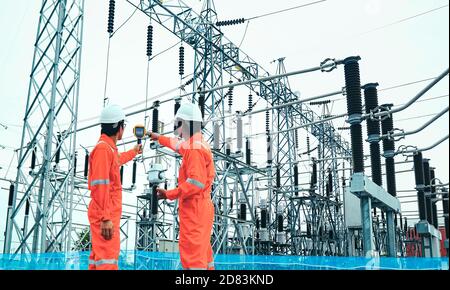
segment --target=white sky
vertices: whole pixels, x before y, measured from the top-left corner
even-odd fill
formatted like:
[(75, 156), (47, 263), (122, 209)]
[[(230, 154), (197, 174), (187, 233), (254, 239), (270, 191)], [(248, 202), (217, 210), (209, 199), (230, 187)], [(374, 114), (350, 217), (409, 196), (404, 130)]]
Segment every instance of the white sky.
[[(380, 89), (437, 76), (448, 67), (449, 33), (448, 29), (449, 15), (447, 7), (422, 16), (374, 31), (378, 27), (448, 4), (448, 1), (389, 0), (330, 0), (309, 7), (251, 21), (244, 41), (241, 48), (269, 72), (275, 73), (276, 65), (270, 62), (284, 56), (287, 71), (314, 67), (327, 57), (339, 59), (358, 54), (363, 58), (360, 63), (362, 84), (373, 82), (380, 82)], [(11, 169), (7, 170), (13, 156), (13, 148), (19, 147), (35, 37), (41, 1), (9, 0), (0, 0), (0, 69), (0, 103), (3, 109), (0, 115), (0, 123), (8, 126), (7, 130), (0, 126), (0, 151), (0, 178), (15, 179), (16, 157), (12, 162)], [(138, 12), (112, 39), (108, 91), (110, 101), (126, 107), (145, 100), (146, 56), (146, 29), (149, 21), (142, 13)], [(79, 123), (79, 128), (96, 122), (102, 105), (105, 76), (107, 40), (106, 26), (108, 1), (87, 0), (85, 4), (85, 18), (80, 91), (79, 120), (91, 118), (95, 119)], [(281, 1), (257, 0), (216, 0), (215, 5), (220, 20), (250, 17), (298, 5), (309, 1), (285, 0)], [(150, 97), (179, 86), (178, 65), (178, 51), (177, 47), (151, 61)], [(303, 98), (339, 90), (345, 85), (343, 68), (327, 74), (319, 73), (290, 77), (290, 83), (293, 91), (300, 91)], [(418, 103), (394, 117), (395, 127), (409, 130), (417, 128), (431, 117), (400, 121), (405, 119), (439, 112), (449, 104), (448, 97)], [(403, 145), (428, 146), (448, 133), (448, 113), (426, 130), (396, 143), (396, 147)], [(448, 182), (448, 140), (438, 147), (424, 154), (436, 169), (436, 174), (444, 183)], [(404, 104), (425, 86), (426, 82), (380, 93), (380, 103)], [(177, 43), (177, 39), (163, 28), (155, 25), (153, 55)], [(0, 230), (4, 229), (9, 182), (0, 181)], [(115, 29), (132, 13), (134, 8), (124, 0), (117, 0)], [(246, 25), (223, 27), (224, 35), (236, 44), (241, 42)], [(414, 188), (414, 173), (397, 174), (397, 190), (409, 190)], [(77, 139), (82, 146), (93, 146), (99, 131), (94, 129), (78, 134)], [(449, 94), (447, 77), (422, 98), (430, 98)], [(248, 91), (236, 89), (236, 108), (246, 109)], [(162, 122), (170, 122), (173, 117), (173, 103), (161, 108)], [(340, 114), (347, 111), (345, 100), (333, 102), (331, 114)], [(192, 72), (193, 64), (192, 49), (186, 49), (186, 73)], [(252, 127), (253, 133), (260, 132), (265, 128), (261, 114)], [(134, 205), (141, 186), (135, 193), (124, 195), (124, 202)], [(198, 12), (202, 3), (197, 0), (185, 0)], [(143, 114), (130, 119), (130, 127), (135, 123), (143, 121)], [(402, 205), (403, 210), (416, 210), (416, 203)], [(397, 165), (397, 170), (412, 169), (411, 165)], [(137, 180), (144, 184), (143, 167)], [(344, 119), (334, 122), (336, 127), (344, 126)], [(263, 165), (266, 157), (261, 153), (257, 157)], [(125, 179), (129, 184), (131, 179), (129, 166)], [(255, 147), (262, 147), (263, 139), (257, 139)], [(306, 148), (304, 136), (300, 141), (300, 148)], [(398, 195), (416, 195), (413, 193), (401, 193)], [(81, 222), (86, 222), (86, 217), (80, 217)], [(134, 234), (134, 223), (129, 228)], [(132, 136), (130, 129), (125, 135)], [(258, 107), (266, 106), (261, 101)], [(366, 145), (365, 154), (370, 153)], [(78, 161), (81, 170), (83, 162)], [(225, 75), (224, 82), (229, 80)], [(437, 208), (442, 209), (440, 202)]]

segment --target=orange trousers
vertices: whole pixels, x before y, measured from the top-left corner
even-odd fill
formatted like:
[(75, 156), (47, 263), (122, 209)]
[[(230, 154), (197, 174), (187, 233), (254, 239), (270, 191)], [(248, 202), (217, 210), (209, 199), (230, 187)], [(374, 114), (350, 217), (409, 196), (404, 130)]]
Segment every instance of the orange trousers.
[(119, 221), (115, 221), (117, 223), (113, 222), (114, 227), (114, 231), (113, 236), (111, 240), (105, 240), (101, 234), (100, 226), (100, 222), (93, 223), (90, 227), (91, 231), (91, 235), (92, 249), (89, 259), (89, 270), (118, 270), (118, 262), (120, 251), (120, 236)]
[(179, 208), (180, 220), (180, 231), (179, 242), (180, 258), (184, 270), (214, 270), (213, 253), (211, 245), (211, 233), (213, 225), (214, 213), (214, 207), (210, 198), (204, 199), (194, 199), (182, 200)]

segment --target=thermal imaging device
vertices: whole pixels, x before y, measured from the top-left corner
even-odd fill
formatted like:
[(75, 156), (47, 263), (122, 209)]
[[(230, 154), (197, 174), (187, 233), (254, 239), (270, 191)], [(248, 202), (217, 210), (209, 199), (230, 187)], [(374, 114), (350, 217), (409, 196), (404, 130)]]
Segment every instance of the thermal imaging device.
[(136, 125), (133, 130), (133, 132), (136, 137), (138, 141), (138, 144), (142, 144), (141, 143), (142, 138), (146, 135), (146, 130), (144, 125)]

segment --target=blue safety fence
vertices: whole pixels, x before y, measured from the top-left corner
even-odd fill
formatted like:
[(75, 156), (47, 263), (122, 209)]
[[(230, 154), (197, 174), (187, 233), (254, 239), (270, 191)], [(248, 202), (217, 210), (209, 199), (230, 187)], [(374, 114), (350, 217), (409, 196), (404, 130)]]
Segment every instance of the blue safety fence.
[[(215, 255), (215, 269), (220, 270), (449, 270), (449, 258), (416, 258), (412, 257), (404, 258), (375, 258), (349, 257), (275, 256), (225, 255)], [(69, 253), (61, 253), (0, 255), (0, 269), (17, 270), (86, 270), (88, 265), (89, 252), (71, 252)], [(178, 253), (162, 253), (135, 251), (121, 252), (119, 263), (119, 269), (124, 270), (177, 270), (182, 269)]]

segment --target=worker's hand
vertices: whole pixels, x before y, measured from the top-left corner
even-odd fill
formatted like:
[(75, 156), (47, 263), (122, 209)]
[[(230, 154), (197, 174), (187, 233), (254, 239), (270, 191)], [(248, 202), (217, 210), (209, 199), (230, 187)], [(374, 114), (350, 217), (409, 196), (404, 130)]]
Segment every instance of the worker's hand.
[(112, 239), (114, 230), (113, 229), (113, 225), (112, 221), (108, 220), (101, 222), (101, 234), (104, 238), (106, 240), (110, 240)]
[(133, 148), (137, 155), (138, 154), (142, 154), (143, 150), (142, 152), (142, 144), (138, 144), (133, 147), (135, 148)]
[(147, 134), (150, 138), (151, 140), (156, 141), (158, 140), (159, 136), (159, 134), (155, 133), (149, 131), (148, 133), (147, 131)]
[(157, 192), (157, 195), (158, 199), (167, 199), (167, 194), (166, 196), (167, 190), (159, 188), (156, 188)]

